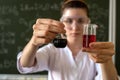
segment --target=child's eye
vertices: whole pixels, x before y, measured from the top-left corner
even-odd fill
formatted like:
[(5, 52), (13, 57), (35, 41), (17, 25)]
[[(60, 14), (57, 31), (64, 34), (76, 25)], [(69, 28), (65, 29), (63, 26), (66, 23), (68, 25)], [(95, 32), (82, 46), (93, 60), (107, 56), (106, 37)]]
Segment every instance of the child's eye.
[(66, 23), (71, 24), (72, 23), (72, 19), (67, 19), (63, 21)]
[(79, 24), (86, 22), (82, 19), (78, 19), (78, 23), (81, 23)]
[(70, 20), (65, 21), (68, 23), (72, 23), (72, 20), (68, 19)]
[(89, 19), (83, 18), (80, 18), (80, 20), (79, 18), (77, 22), (80, 24), (83, 24), (89, 21), (87, 20)]

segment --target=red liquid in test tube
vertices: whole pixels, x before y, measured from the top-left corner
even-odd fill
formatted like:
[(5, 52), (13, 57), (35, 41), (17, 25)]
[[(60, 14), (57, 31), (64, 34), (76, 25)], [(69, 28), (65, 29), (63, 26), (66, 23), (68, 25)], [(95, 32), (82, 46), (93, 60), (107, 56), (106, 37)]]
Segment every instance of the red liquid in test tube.
[(83, 33), (83, 47), (88, 48), (90, 43), (92, 42), (96, 42), (96, 29), (97, 25), (93, 24), (86, 24), (85, 26), (84, 24)]
[(91, 42), (95, 42), (96, 40), (96, 35), (83, 35), (83, 47), (89, 47), (89, 45)]

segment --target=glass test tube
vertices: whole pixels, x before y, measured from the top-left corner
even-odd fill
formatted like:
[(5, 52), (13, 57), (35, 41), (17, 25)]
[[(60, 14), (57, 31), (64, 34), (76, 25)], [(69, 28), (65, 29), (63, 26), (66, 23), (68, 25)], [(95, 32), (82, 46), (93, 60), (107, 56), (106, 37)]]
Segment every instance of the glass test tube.
[(83, 29), (83, 47), (88, 48), (90, 43), (93, 42), (97, 41), (96, 40), (96, 31), (97, 25), (95, 24), (84, 24)]

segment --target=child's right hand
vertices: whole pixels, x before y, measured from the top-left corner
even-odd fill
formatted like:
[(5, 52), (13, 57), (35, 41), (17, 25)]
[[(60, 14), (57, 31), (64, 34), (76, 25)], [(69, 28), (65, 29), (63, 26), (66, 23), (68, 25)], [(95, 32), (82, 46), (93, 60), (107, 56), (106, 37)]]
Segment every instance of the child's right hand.
[(64, 24), (59, 21), (58, 21), (51, 19), (37, 19), (36, 24), (33, 25), (33, 35), (31, 41), (34, 46), (38, 46), (49, 43), (50, 42), (55, 38), (58, 33), (65, 33), (64, 26)]

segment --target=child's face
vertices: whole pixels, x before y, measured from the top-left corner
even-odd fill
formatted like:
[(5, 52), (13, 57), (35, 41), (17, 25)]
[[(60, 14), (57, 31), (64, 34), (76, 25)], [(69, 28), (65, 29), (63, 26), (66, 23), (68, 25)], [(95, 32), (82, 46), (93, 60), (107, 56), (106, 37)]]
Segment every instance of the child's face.
[(66, 36), (70, 38), (70, 39), (74, 39), (79, 38), (77, 39), (81, 38), (81, 37), (83, 33), (83, 24), (89, 23), (89, 17), (88, 19), (87, 14), (85, 10), (84, 9), (76, 8), (67, 8), (69, 9), (65, 9), (63, 14), (61, 18), (61, 20), (65, 26), (66, 34)]

